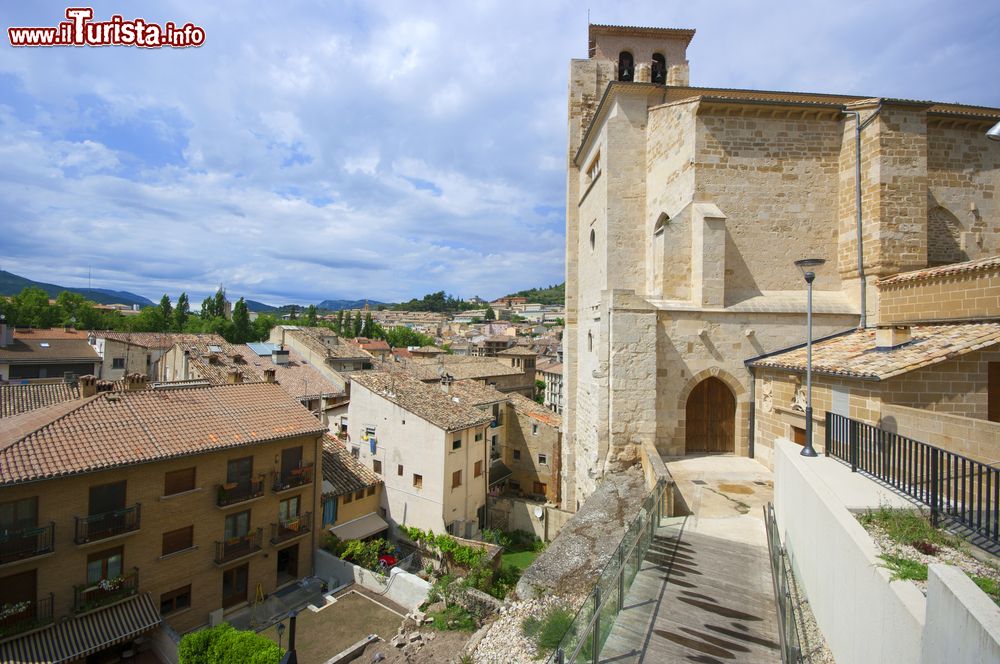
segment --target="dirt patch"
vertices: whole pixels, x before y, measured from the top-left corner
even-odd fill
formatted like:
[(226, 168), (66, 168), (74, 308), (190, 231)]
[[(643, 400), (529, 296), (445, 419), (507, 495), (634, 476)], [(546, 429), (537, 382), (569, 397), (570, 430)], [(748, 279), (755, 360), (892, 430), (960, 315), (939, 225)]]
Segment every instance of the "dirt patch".
[(362, 654), (352, 661), (358, 664), (375, 661), (376, 652), (385, 656), (381, 661), (385, 664), (436, 664), (457, 663), (467, 643), (472, 635), (468, 632), (456, 631), (437, 631), (428, 627), (419, 631), (421, 639), (400, 648), (394, 647), (387, 642), (376, 642), (369, 645)]
[(750, 495), (755, 492), (752, 488), (745, 485), (725, 483), (720, 483), (718, 486), (719, 490), (725, 493), (739, 494), (744, 495)]

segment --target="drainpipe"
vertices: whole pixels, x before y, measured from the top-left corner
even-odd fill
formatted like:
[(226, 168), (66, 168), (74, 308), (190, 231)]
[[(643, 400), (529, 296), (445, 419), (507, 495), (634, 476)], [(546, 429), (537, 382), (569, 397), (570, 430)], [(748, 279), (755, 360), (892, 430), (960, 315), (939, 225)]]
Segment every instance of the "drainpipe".
[(745, 365), (750, 374), (750, 392), (749, 415), (748, 448), (748, 457), (752, 459), (755, 455), (755, 372), (753, 366)]
[(861, 173), (861, 133), (879, 114), (882, 108), (882, 100), (879, 100), (876, 110), (862, 122), (858, 111), (843, 109), (843, 113), (853, 115), (855, 119), (855, 172), (856, 218), (857, 268), (860, 281), (860, 307), (861, 311), (860, 326), (863, 329), (867, 327), (867, 300), (866, 277), (864, 269), (862, 208)]

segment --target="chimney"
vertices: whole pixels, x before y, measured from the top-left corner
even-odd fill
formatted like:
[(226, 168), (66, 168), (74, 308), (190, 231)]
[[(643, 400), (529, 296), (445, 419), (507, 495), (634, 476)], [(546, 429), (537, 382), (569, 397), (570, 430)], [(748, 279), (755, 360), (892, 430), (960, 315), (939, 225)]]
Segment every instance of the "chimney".
[(441, 376), (440, 386), (442, 390), (446, 393), (450, 394), (452, 385), (454, 381), (453, 375), (446, 373), (442, 373)]
[(81, 398), (88, 398), (94, 396), (97, 392), (97, 378), (93, 375), (84, 375), (79, 378), (80, 394)]
[(135, 372), (137, 373), (132, 373), (126, 374), (124, 378), (125, 390), (128, 391), (140, 391), (146, 389), (148, 380), (146, 375), (141, 373)]
[(272, 362), (277, 365), (286, 365), (289, 361), (289, 351), (284, 348), (284, 344), (272, 350), (271, 357)]
[(912, 340), (911, 327), (904, 325), (888, 325), (886, 326), (879, 326), (876, 330), (876, 341), (875, 345), (877, 350), (889, 350), (905, 344)]
[(266, 383), (276, 383), (275, 379), (276, 371), (274, 368), (268, 368), (264, 370), (264, 377)]
[(227, 373), (226, 381), (230, 385), (239, 384), (243, 382), (243, 373), (236, 369), (230, 369)]

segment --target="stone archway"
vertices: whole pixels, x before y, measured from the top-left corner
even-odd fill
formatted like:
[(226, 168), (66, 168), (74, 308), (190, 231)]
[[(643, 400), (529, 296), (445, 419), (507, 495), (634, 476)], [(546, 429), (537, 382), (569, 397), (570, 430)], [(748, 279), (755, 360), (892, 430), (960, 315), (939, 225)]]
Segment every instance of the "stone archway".
[(736, 441), (736, 397), (725, 382), (714, 376), (709, 376), (695, 385), (688, 396), (685, 405), (685, 454), (700, 453), (734, 453)]

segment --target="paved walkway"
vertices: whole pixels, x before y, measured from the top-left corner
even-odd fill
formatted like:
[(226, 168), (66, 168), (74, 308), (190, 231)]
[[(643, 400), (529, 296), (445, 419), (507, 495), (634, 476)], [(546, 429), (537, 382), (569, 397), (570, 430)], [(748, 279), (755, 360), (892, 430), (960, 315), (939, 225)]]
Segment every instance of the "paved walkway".
[(774, 664), (780, 662), (776, 617), (761, 506), (772, 498), (773, 484), (769, 470), (750, 459), (734, 457), (704, 457), (665, 461), (691, 514), (666, 520), (658, 531), (602, 651), (600, 661), (622, 663), (695, 662), (701, 664), (736, 662), (743, 664)]

